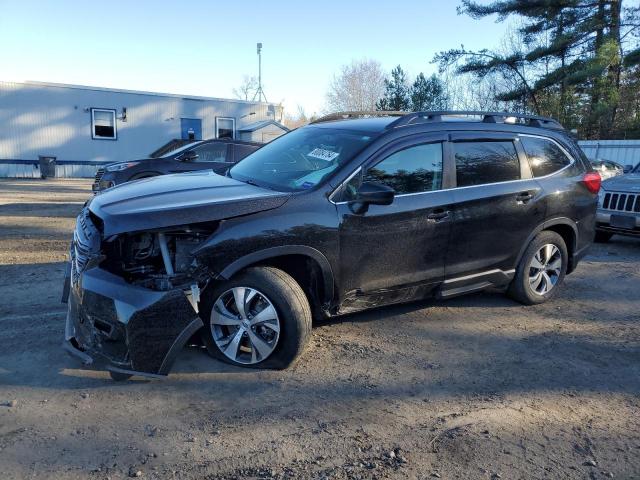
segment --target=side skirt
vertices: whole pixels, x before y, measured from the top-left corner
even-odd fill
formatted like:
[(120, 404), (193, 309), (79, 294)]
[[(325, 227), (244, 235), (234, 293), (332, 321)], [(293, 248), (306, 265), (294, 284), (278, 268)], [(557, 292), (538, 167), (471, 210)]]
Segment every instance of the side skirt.
[(490, 287), (503, 287), (508, 285), (515, 275), (515, 269), (506, 271), (497, 269), (487, 271), (465, 276), (445, 280), (436, 295), (437, 298), (450, 298), (469, 293), (481, 291)]

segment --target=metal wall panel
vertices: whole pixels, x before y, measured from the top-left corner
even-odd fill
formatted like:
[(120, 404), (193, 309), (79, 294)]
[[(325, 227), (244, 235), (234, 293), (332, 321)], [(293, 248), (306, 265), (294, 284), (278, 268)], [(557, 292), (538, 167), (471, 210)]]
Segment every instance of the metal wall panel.
[[(268, 115), (269, 104), (203, 97), (195, 97), (132, 91), (31, 82), (0, 82), (0, 159), (38, 160), (38, 156), (53, 156), (64, 162), (101, 162), (105, 163), (145, 157), (162, 145), (175, 138), (180, 138), (180, 118), (202, 118), (203, 139), (215, 138), (215, 117), (228, 117), (236, 119), (236, 129), (259, 120), (273, 119), (273, 115)], [(93, 139), (91, 129), (91, 108), (116, 109), (117, 140)], [(82, 168), (58, 166), (61, 176), (75, 175), (88, 176), (90, 171), (95, 171), (96, 165), (86, 165)], [(29, 176), (33, 173), (22, 166), (11, 168), (0, 165), (0, 176)], [(274, 106), (277, 118), (281, 115), (281, 107)]]
[(640, 140), (594, 140), (590, 141), (579, 141), (578, 143), (589, 159), (602, 159), (614, 161), (622, 165), (637, 165), (640, 161)]
[(0, 165), (0, 178), (4, 177), (13, 178), (40, 178), (40, 171), (38, 167), (31, 164), (11, 164), (4, 163)]

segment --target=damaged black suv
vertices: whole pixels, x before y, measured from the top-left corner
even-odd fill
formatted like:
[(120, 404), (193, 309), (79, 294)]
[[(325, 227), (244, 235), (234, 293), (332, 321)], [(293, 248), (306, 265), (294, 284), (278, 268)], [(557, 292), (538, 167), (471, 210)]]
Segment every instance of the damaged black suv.
[(172, 175), (121, 184), (90, 200), (79, 216), (72, 243), (64, 299), (68, 302), (65, 347), (88, 364), (95, 363), (108, 369), (116, 380), (135, 374), (166, 375), (182, 346), (199, 335), (212, 356), (239, 366), (285, 368), (300, 355), (309, 337), (313, 317), (334, 316), (371, 307), (432, 297), (444, 298), (494, 287), (504, 288), (511, 297), (525, 304), (540, 304), (556, 295), (565, 275), (573, 271), (593, 239), (599, 178), (572, 138), (555, 120), (509, 113), (459, 112), (382, 113), (330, 115), (285, 135), (255, 152), (221, 175), (208, 171)]

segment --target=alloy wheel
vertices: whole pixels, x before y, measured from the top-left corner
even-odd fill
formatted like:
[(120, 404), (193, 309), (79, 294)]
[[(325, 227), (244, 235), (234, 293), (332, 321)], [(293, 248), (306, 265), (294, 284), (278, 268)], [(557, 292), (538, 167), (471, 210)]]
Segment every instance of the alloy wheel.
[(562, 265), (562, 255), (560, 249), (555, 245), (550, 243), (542, 246), (533, 257), (529, 265), (529, 284), (532, 291), (538, 295), (544, 295), (548, 293), (554, 288), (558, 281), (561, 273)]
[(247, 287), (234, 287), (221, 294), (216, 300), (212, 309), (210, 323), (213, 338), (220, 351), (232, 361), (249, 365), (261, 362), (272, 354), (278, 342), (280, 330), (280, 322), (275, 307), (265, 294), (253, 288)]

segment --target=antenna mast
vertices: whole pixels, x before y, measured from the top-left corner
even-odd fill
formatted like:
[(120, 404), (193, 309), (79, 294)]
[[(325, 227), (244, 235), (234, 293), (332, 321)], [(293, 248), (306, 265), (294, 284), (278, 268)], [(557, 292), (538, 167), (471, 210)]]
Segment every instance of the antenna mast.
[(257, 51), (259, 64), (258, 87), (253, 97), (253, 101), (261, 101), (264, 99), (264, 103), (268, 103), (267, 99), (262, 87), (261, 64), (261, 57), (262, 43), (257, 43)]

